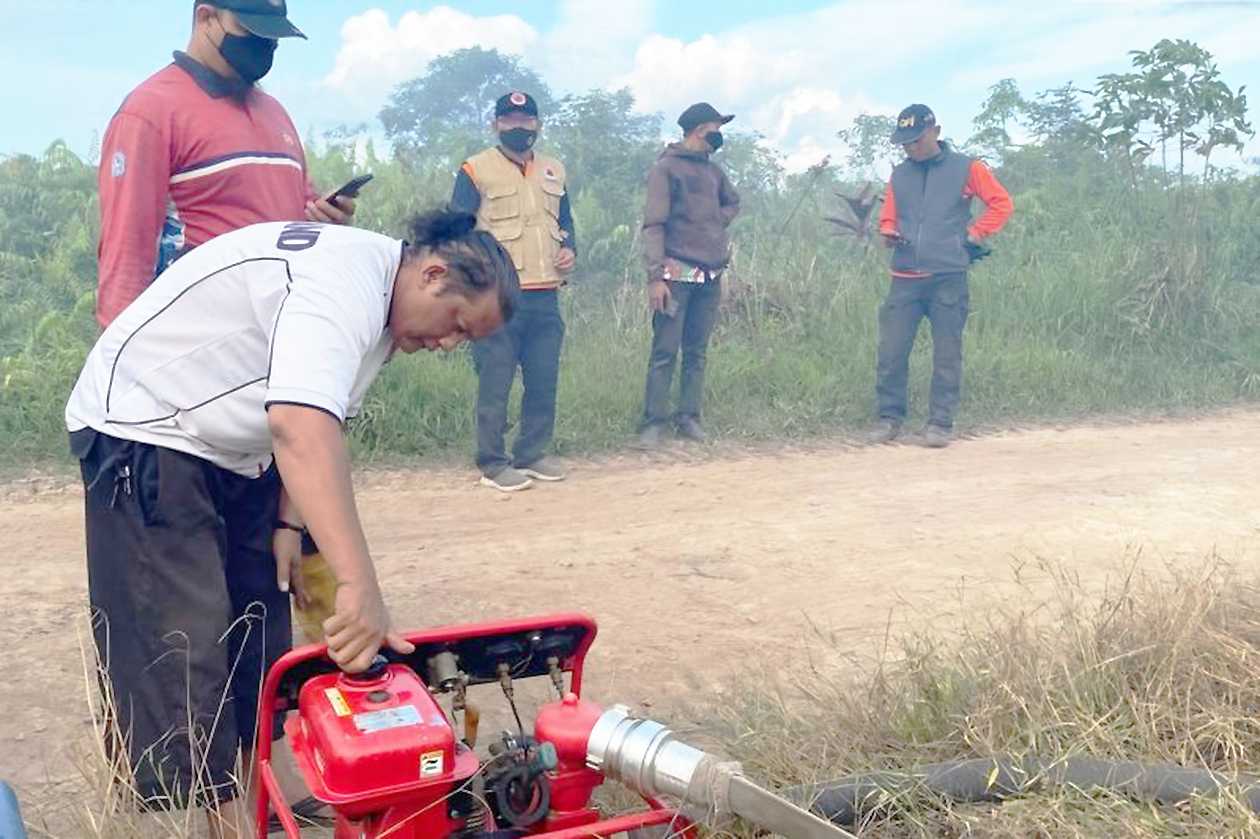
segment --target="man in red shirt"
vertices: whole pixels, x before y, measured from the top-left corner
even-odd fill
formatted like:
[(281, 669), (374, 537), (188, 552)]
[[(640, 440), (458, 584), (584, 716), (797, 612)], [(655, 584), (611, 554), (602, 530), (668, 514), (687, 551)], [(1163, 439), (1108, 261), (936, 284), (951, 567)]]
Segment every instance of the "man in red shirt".
[[(928, 106), (915, 104), (902, 111), (891, 141), (904, 147), (908, 158), (893, 169), (880, 218), (880, 231), (887, 246), (893, 250), (891, 289), (880, 310), (877, 385), (879, 422), (870, 440), (878, 444), (896, 440), (906, 417), (908, 361), (920, 322), (925, 316), (932, 326), (933, 362), (929, 418), (922, 442), (935, 449), (948, 445), (961, 392), (963, 335), (969, 307), (967, 272), (972, 261), (983, 252), (982, 240), (1000, 231), (1014, 210), (1010, 196), (987, 167), (940, 141), (940, 127)], [(976, 197), (988, 207), (980, 218), (972, 220), (971, 203)]]
[(103, 142), (98, 178), (101, 207), (97, 319), (104, 328), (167, 266), (185, 252), (218, 235), (258, 222), (310, 220), (345, 224), (353, 214), (353, 201), (340, 197), (335, 206), (320, 198), (311, 186), (299, 135), (283, 106), (256, 86), (270, 69), (279, 37), (305, 37), (288, 19), (284, 0), (195, 0), (193, 30), (186, 52), (175, 52), (174, 62), (156, 73), (129, 94), (111, 121)]

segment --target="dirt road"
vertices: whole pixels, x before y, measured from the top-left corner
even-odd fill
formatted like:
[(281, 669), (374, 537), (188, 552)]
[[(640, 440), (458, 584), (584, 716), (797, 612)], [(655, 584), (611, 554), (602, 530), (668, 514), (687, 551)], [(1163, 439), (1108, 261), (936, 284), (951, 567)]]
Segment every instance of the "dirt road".
[[(958, 443), (943, 452), (907, 447), (766, 452), (709, 460), (670, 454), (574, 464), (571, 481), (508, 498), (474, 486), (471, 472), (374, 473), (361, 479), (361, 508), (397, 623), (407, 626), (573, 609), (591, 611), (601, 623), (589, 684), (597, 698), (657, 702), (738, 670), (744, 656), (793, 662), (800, 640), (817, 627), (859, 644), (881, 634), (889, 620), (951, 620), (1010, 596), (1013, 564), (1037, 556), (1060, 560), (1090, 581), (1115, 568), (1127, 552), (1140, 552), (1142, 563), (1195, 562), (1214, 550), (1235, 563), (1255, 562), (1260, 551), (1260, 412), (1239, 412), (1197, 421), (1011, 433)], [(80, 498), (70, 490), (24, 499), (14, 492), (0, 510), (0, 640), (9, 660), (0, 691), (0, 772), (29, 790), (70, 773), (58, 745), (85, 732), (83, 682), (77, 636), (85, 601)]]

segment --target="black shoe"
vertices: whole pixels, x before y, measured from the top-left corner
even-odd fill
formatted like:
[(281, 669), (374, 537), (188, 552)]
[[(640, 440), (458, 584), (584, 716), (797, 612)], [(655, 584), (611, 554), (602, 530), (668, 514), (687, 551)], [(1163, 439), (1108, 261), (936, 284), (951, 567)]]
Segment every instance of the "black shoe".
[(929, 448), (944, 448), (948, 446), (953, 438), (953, 434), (952, 430), (939, 425), (929, 424), (925, 430), (922, 439), (922, 446)]
[(698, 419), (692, 416), (687, 416), (679, 418), (676, 422), (677, 428), (679, 436), (690, 441), (700, 443), (706, 442), (707, 436)]
[(643, 427), (638, 436), (636, 447), (645, 450), (654, 450), (658, 449), (662, 446), (664, 439), (664, 427), (659, 423), (653, 423)]
[(868, 434), (866, 440), (869, 445), (880, 445), (890, 443), (896, 440), (901, 435), (901, 423), (894, 420), (885, 418), (880, 420)]

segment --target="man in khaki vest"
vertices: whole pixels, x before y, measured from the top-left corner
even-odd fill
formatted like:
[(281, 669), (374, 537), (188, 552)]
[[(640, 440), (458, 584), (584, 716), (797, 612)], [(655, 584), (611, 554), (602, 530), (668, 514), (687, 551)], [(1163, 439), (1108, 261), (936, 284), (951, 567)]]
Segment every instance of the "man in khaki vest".
[[(532, 151), (541, 126), (534, 97), (514, 90), (496, 101), (493, 129), (500, 143), (466, 160), (457, 175), (451, 205), (453, 209), (477, 214), (478, 227), (491, 232), (512, 257), (520, 278), (521, 297), (513, 320), (502, 330), (473, 344), (473, 356), (479, 379), (476, 411), (477, 433), (477, 465), (482, 473), (481, 484), (507, 493), (531, 488), (535, 480), (548, 482), (564, 480), (565, 472), (555, 458), (546, 454), (553, 437), (559, 361), (565, 328), (558, 305), (558, 290), (576, 262), (575, 235), (564, 166), (556, 160)], [(518, 365), (522, 370), (523, 391), (520, 424), (511, 458), (505, 447), (509, 395)]]

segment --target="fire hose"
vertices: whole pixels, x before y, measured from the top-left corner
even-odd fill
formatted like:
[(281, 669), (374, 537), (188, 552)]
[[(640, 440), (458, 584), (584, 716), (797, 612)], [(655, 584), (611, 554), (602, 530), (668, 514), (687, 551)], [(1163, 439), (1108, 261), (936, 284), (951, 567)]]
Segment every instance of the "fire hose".
[(863, 817), (884, 809), (894, 800), (920, 790), (958, 803), (1000, 802), (1050, 787), (1090, 790), (1106, 790), (1136, 800), (1174, 806), (1198, 797), (1216, 797), (1232, 793), (1260, 816), (1260, 778), (1245, 777), (1232, 778), (1209, 770), (1080, 757), (1053, 759), (1036, 756), (983, 758), (927, 764), (909, 772), (876, 772), (792, 788), (784, 794), (839, 824), (854, 825)]

